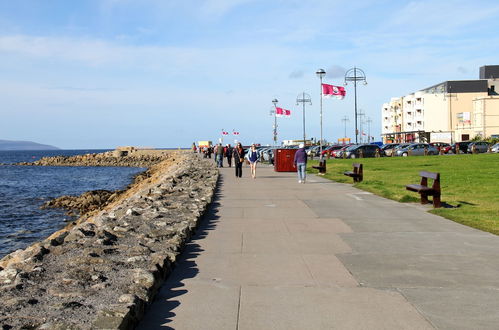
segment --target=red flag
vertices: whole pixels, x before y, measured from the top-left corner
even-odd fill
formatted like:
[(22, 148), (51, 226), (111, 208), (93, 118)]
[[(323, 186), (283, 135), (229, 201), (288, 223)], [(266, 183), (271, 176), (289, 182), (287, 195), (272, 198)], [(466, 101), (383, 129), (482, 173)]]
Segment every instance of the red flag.
[(239, 135), (240, 133), (234, 130), (233, 131), (233, 135)]
[(291, 113), (291, 111), (289, 110), (277, 107), (276, 108), (276, 116), (279, 117), (290, 117)]
[(346, 95), (346, 91), (344, 87), (331, 85), (322, 83), (322, 87), (323, 91), (323, 96), (324, 98), (328, 98), (335, 97), (339, 99), (343, 99)]
[(222, 129), (222, 133), (223, 135), (227, 135), (230, 134)]

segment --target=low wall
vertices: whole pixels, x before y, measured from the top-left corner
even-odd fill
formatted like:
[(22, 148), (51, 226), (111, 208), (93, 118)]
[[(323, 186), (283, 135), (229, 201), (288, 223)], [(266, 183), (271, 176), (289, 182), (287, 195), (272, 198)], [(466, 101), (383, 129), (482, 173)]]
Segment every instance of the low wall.
[(103, 210), (83, 221), (77, 222), (24, 250), (17, 251), (0, 260), (0, 324), (3, 328), (72, 329), (131, 329), (141, 317), (147, 304), (151, 301), (165, 278), (170, 272), (177, 256), (186, 242), (212, 199), (218, 178), (218, 172), (212, 162), (202, 160), (189, 152), (178, 155), (173, 163), (171, 158), (154, 166), (151, 176), (139, 182)]

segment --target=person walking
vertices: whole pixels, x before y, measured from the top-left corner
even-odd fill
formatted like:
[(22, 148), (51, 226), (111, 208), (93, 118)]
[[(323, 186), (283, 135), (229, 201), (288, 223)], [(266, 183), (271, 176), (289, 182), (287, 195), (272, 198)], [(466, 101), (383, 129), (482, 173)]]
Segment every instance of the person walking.
[(230, 144), (227, 144), (225, 152), (225, 155), (227, 159), (228, 166), (231, 167), (233, 154), (233, 149)]
[(299, 149), (296, 152), (294, 158), (294, 167), (297, 167), (297, 171), (299, 180), (298, 182), (301, 183), (305, 183), (306, 177), (306, 173), (307, 155), (303, 143), (299, 145)]
[(235, 173), (236, 177), (241, 178), (242, 176), (242, 167), (244, 160), (245, 153), (240, 142), (239, 141), (233, 151), (233, 155), (235, 167)]
[(223, 167), (224, 149), (224, 148), (220, 142), (216, 147), (215, 154), (216, 161), (217, 165), (219, 168)]
[(248, 151), (247, 158), (248, 159), (250, 164), (251, 174), (252, 178), (255, 179), (256, 177), (256, 170), (257, 164), (260, 158), (257, 150), (255, 144), (252, 144), (250, 150)]

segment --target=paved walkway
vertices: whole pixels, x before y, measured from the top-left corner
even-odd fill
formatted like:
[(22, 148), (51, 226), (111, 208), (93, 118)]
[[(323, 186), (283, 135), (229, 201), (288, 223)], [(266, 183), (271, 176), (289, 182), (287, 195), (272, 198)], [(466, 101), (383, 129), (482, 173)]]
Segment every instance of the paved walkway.
[(349, 185), (336, 183), (312, 175), (306, 184), (298, 184), (295, 173), (277, 173), (267, 166), (261, 165), (256, 180), (249, 178), (249, 168), (243, 169), (244, 178), (235, 180), (232, 168), (221, 169), (221, 180), (216, 202), (195, 236), (182, 255), (176, 268), (160, 292), (156, 301), (151, 307), (139, 329), (314, 329), (499, 329), (499, 237), (463, 226), (425, 212), (421, 206), (396, 203), (356, 189)]

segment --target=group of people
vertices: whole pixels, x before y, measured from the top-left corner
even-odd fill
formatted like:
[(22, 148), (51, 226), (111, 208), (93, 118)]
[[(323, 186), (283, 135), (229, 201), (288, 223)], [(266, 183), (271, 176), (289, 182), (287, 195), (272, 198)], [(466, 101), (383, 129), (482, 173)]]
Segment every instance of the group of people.
[(249, 162), (251, 170), (251, 174), (254, 179), (256, 176), (256, 166), (260, 159), (259, 155), (254, 144), (250, 148), (247, 153), (245, 151), (241, 143), (237, 143), (237, 144), (234, 148), (228, 143), (224, 148), (220, 142), (214, 147), (213, 152), (215, 155), (215, 161), (218, 168), (223, 167), (223, 161), (226, 157), (228, 166), (232, 168), (232, 160), (234, 160), (235, 171), (235, 175), (238, 179), (242, 177), (242, 166), (246, 159)]
[[(233, 148), (229, 143), (225, 147), (220, 143), (213, 147), (207, 147), (199, 148), (199, 153), (203, 153), (204, 158), (211, 158), (212, 152), (215, 156), (215, 162), (219, 168), (223, 167), (223, 161), (226, 157), (228, 166), (232, 168), (232, 160), (234, 160), (235, 170), (235, 175), (238, 179), (242, 177), (242, 165), (246, 159), (249, 164), (252, 178), (256, 178), (256, 171), (257, 165), (260, 160), (260, 155), (257, 150), (255, 144), (252, 144), (247, 153), (244, 150), (240, 142)], [(295, 154), (294, 159), (294, 165), (297, 169), (299, 183), (305, 183), (306, 173), (307, 155), (303, 144), (300, 144), (298, 149)], [(194, 143), (192, 149), (195, 153), (197, 150), (195, 144)]]

